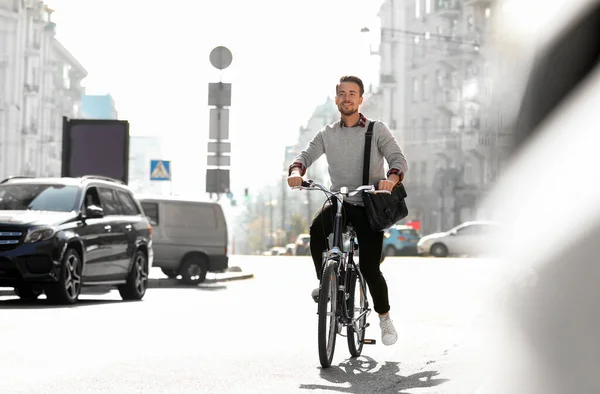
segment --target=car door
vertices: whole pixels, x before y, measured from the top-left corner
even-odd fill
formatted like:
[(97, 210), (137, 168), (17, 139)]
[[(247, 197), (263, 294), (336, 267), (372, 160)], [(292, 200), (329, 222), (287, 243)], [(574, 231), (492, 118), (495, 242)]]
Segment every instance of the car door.
[(104, 186), (99, 186), (98, 191), (102, 205), (103, 205), (106, 219), (104, 241), (107, 247), (103, 265), (106, 267), (105, 275), (107, 280), (124, 279), (123, 266), (128, 263), (127, 255), (128, 255), (127, 249), (128, 245), (125, 229), (126, 225), (117, 196), (112, 188)]
[(136, 251), (138, 238), (142, 216), (140, 211), (131, 194), (124, 190), (117, 189), (115, 192), (121, 209), (122, 219), (120, 222), (123, 227), (123, 231), (127, 245), (123, 258), (119, 260), (120, 270), (122, 274), (126, 275), (129, 273), (131, 264)]
[(93, 186), (89, 186), (85, 191), (84, 197), (81, 208), (82, 214), (84, 218), (77, 228), (76, 231), (83, 245), (85, 263), (82, 274), (84, 279), (96, 279), (101, 276), (104, 270), (102, 266), (104, 260), (103, 255), (105, 254), (104, 235), (105, 218), (89, 218), (85, 217), (85, 213), (88, 206), (94, 206), (103, 208), (99, 198), (97, 188)]
[(170, 248), (170, 247), (164, 225), (164, 205), (157, 201), (143, 200), (141, 202), (144, 212), (153, 228), (152, 239), (155, 263), (168, 266), (175, 266), (179, 263), (176, 259), (176, 254)]
[(480, 240), (482, 235), (482, 225), (478, 224), (468, 224), (458, 229), (455, 236), (453, 236), (455, 241), (453, 244), (453, 248), (451, 251), (453, 254), (468, 255), (472, 254)]

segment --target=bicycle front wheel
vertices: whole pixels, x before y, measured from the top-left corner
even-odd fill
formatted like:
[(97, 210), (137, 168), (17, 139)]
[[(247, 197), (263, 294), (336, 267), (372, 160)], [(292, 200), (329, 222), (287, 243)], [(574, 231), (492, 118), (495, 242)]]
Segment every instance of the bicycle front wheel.
[(333, 260), (329, 260), (326, 264), (321, 281), (319, 294), (318, 311), (318, 346), (320, 363), (324, 369), (330, 367), (333, 357), (335, 346), (337, 330), (337, 276), (336, 274), (337, 262)]
[(347, 326), (347, 337), (349, 350), (352, 357), (357, 357), (361, 355), (366, 331), (366, 321), (367, 299), (361, 282), (358, 277), (357, 273), (353, 271), (350, 276), (350, 283), (348, 283), (348, 289), (349, 297), (347, 301), (349, 318), (350, 317), (354, 323)]

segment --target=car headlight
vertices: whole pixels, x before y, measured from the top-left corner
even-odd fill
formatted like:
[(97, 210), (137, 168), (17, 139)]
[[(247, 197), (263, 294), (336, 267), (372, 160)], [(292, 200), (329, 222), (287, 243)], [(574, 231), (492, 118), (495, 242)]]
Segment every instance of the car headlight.
[(37, 228), (29, 229), (26, 235), (24, 242), (27, 243), (33, 243), (42, 241), (46, 240), (50, 238), (54, 235), (55, 231), (52, 227), (44, 227), (42, 228)]

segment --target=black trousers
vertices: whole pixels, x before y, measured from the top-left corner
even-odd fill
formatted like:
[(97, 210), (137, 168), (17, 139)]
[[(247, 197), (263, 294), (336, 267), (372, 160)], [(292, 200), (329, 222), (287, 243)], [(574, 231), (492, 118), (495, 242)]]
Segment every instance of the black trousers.
[[(383, 238), (383, 232), (374, 232), (370, 229), (367, 219), (365, 208), (343, 202), (343, 222), (345, 226), (350, 221), (356, 231), (358, 240), (360, 257), (359, 256), (360, 269), (369, 289), (373, 302), (373, 309), (380, 314), (386, 313), (390, 310), (387, 284), (380, 269)], [(327, 238), (333, 231), (333, 222), (337, 206), (328, 204), (314, 217), (310, 229), (310, 246), (312, 258), (315, 266), (317, 277), (320, 281), (322, 271), (322, 254), (327, 248)]]

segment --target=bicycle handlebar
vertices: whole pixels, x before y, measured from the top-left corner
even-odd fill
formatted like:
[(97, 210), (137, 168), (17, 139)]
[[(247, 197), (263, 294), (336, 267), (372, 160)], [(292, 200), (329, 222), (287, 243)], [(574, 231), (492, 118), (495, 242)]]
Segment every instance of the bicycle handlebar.
[(292, 190), (319, 190), (324, 192), (330, 195), (337, 195), (341, 194), (347, 196), (353, 196), (357, 194), (362, 191), (363, 192), (375, 194), (391, 194), (391, 192), (387, 190), (377, 190), (374, 185), (363, 185), (353, 190), (349, 191), (347, 187), (341, 187), (340, 191), (336, 192), (332, 192), (323, 186), (312, 181), (313, 180), (305, 181), (303, 180), (301, 186), (292, 187)]

